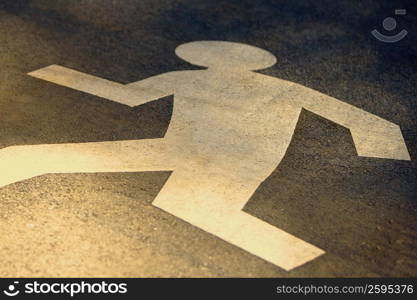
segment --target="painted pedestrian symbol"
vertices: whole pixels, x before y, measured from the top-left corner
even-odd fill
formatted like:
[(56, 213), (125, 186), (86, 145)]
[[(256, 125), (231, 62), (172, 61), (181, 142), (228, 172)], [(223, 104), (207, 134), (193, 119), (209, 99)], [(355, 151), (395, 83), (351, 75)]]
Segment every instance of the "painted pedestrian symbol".
[(403, 160), (410, 160), (399, 126), (353, 106), (298, 84), (253, 72), (275, 65), (276, 57), (265, 50), (244, 44), (220, 41), (199, 41), (180, 45), (175, 51), (179, 57), (195, 65), (208, 67), (202, 70), (176, 71), (159, 75), (140, 81), (124, 85), (55, 65), (29, 73), (29, 75), (130, 106), (136, 106), (173, 94), (174, 104), (171, 122), (165, 136), (158, 139), (17, 146), (5, 148), (0, 151), (0, 160), (5, 171), (0, 176), (0, 186), (48, 173), (174, 171), (155, 199), (153, 205), (286, 270), (290, 270), (321, 255), (324, 251), (313, 245), (246, 213), (242, 209), (259, 186), (281, 162), (289, 145), (302, 107), (350, 129), (358, 155)]

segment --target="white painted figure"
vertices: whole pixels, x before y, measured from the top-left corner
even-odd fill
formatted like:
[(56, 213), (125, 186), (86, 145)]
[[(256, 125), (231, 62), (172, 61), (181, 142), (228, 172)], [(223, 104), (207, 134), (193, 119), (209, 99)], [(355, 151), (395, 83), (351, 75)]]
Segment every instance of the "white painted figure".
[(174, 171), (154, 201), (153, 205), (286, 270), (290, 270), (321, 255), (324, 251), (241, 210), (258, 187), (281, 162), (290, 143), (300, 112), (304, 108), (350, 129), (358, 154), (364, 156), (404, 160), (410, 160), (399, 126), (338, 100), (298, 84), (253, 72), (274, 65), (276, 61), (275, 56), (260, 48), (238, 43), (219, 41), (199, 41), (180, 45), (175, 51), (179, 57), (193, 64), (208, 68), (201, 70), (169, 72), (140, 81), (124, 85), (55, 65), (29, 73), (29, 75), (130, 106), (137, 106), (162, 97), (174, 94), (174, 107), (171, 122), (164, 138), (105, 142), (16, 146), (1, 149), (0, 156), (3, 171), (0, 177), (0, 187), (46, 173)]

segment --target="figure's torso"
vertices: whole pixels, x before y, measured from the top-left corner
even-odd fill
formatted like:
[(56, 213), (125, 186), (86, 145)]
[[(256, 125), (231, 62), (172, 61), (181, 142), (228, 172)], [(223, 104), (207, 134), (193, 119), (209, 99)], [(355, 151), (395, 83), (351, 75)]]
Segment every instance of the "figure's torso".
[(281, 159), (289, 144), (296, 125), (301, 108), (292, 105), (290, 99), (285, 98), (286, 91), (291, 88), (292, 83), (252, 72), (247, 72), (243, 74), (222, 74), (203, 70), (201, 71), (191, 71), (173, 72), (175, 80), (171, 83), (174, 90), (174, 107), (170, 125), (165, 138), (183, 152), (192, 152), (215, 159), (217, 158), (223, 162), (228, 161), (232, 163), (241, 160), (255, 160), (261, 165), (273, 164), (277, 159)]

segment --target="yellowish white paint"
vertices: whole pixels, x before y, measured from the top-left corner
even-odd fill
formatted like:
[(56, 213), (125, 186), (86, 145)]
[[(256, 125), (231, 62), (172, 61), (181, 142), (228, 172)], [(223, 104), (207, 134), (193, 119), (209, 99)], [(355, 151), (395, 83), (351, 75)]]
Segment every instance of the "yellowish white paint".
[(399, 126), (336, 99), (295, 83), (253, 72), (274, 65), (276, 58), (269, 52), (249, 45), (219, 41), (200, 41), (181, 45), (175, 50), (178, 56), (193, 64), (208, 67), (204, 70), (170, 72), (129, 84), (124, 85), (55, 65), (29, 73), (29, 75), (130, 106), (136, 106), (169, 95), (175, 94), (173, 114), (169, 128), (164, 138), (156, 139), (85, 143), (15, 146), (2, 149), (0, 155), (3, 171), (0, 177), (0, 186), (48, 173), (93, 172), (126, 172), (172, 170), (171, 176), (154, 201), (154, 205), (188, 222), (286, 270), (290, 270), (321, 255), (324, 251), (284, 231), (241, 211), (244, 206), (258, 187), (280, 163), (289, 145), (302, 107), (350, 129), (358, 154), (364, 156), (410, 160)]

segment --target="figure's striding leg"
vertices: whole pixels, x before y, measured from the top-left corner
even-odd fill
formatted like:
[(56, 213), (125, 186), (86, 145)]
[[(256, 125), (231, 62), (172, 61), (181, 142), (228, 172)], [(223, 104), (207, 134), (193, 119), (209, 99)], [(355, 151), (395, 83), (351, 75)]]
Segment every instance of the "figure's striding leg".
[(252, 182), (234, 182), (220, 175), (198, 174), (191, 172), (174, 171), (169, 179), (152, 204), (179, 218), (255, 255), (288, 271), (320, 256), (324, 251), (284, 231), (242, 211), (242, 203), (246, 203), (262, 181)]
[(57, 144), (31, 145), (6, 147), (0, 150), (0, 187), (36, 176), (49, 173), (84, 173), (107, 172), (129, 172), (173, 170), (167, 150), (167, 146), (164, 139), (145, 139), (143, 140), (136, 140), (104, 142)]

